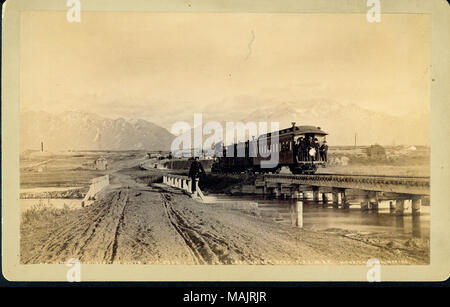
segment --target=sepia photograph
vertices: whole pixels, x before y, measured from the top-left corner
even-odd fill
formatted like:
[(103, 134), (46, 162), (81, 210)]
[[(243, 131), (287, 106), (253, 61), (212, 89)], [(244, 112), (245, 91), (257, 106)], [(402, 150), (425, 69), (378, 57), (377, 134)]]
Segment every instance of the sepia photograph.
[(432, 62), (432, 20), (429, 13), (384, 13), (375, 5), (359, 13), (205, 11), (85, 10), (79, 1), (69, 1), (65, 10), (22, 10), (18, 16), (17, 93), (18, 196), (14, 211), (18, 215), (17, 266), (64, 265), (68, 281), (79, 281), (84, 265), (135, 265), (135, 269), (168, 266), (172, 268), (229, 267), (303, 266), (308, 267), (363, 267), (369, 281), (380, 281), (380, 266), (429, 267), (431, 263), (431, 229), (439, 217), (430, 213), (437, 205), (431, 195), (432, 141), (447, 142), (449, 129), (431, 130)]
[[(23, 13), (21, 46), (20, 155), (21, 263), (59, 263), (75, 257), (84, 263), (201, 264), (240, 264), (365, 263), (371, 257), (390, 263), (429, 264), (429, 166), (429, 76), (430, 30), (427, 15), (385, 15), (382, 24), (367, 23), (365, 15), (300, 15), (84, 13), (80, 24), (68, 23), (63, 13), (32, 13)], [(278, 163), (265, 167), (260, 163), (271, 159), (266, 153), (278, 153)], [(214, 138), (214, 152), (206, 143), (209, 135)], [(271, 143), (270, 132), (278, 132), (278, 141)], [(272, 123), (278, 124), (277, 130), (272, 131)], [(238, 145), (245, 151), (239, 156)]]

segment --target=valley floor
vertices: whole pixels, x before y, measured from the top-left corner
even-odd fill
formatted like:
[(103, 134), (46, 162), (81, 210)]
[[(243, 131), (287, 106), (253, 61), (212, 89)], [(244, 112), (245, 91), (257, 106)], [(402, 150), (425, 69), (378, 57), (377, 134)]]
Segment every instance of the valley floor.
[(99, 194), (98, 199), (89, 207), (72, 210), (32, 210), (22, 215), (21, 230), (21, 263), (63, 263), (72, 258), (78, 258), (83, 263), (191, 264), (365, 264), (369, 258), (378, 258), (382, 264), (396, 264), (400, 260), (404, 264), (429, 264), (429, 242), (400, 242), (339, 231), (315, 231), (276, 224), (253, 215), (212, 205), (197, 202), (186, 195), (157, 183), (148, 185), (137, 181), (127, 174), (116, 172), (111, 175), (111, 185)]

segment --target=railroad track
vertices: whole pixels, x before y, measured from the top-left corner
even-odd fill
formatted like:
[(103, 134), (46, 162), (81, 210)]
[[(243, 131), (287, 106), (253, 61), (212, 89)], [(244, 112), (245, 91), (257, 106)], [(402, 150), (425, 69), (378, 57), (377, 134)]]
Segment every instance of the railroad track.
[(294, 175), (288, 174), (270, 174), (264, 175), (264, 177), (273, 178), (311, 179), (326, 180), (326, 178), (333, 179), (343, 179), (347, 178), (351, 180), (362, 181), (367, 180), (371, 181), (392, 180), (400, 181), (423, 182), (429, 182), (431, 177), (421, 176), (396, 176), (374, 175), (364, 175), (356, 174), (358, 175), (348, 174), (322, 173), (316, 174), (298, 174)]
[(339, 176), (358, 177), (362, 177), (381, 178), (396, 178), (415, 179), (425, 179), (429, 180), (431, 178), (428, 176), (399, 176), (381, 175), (361, 174), (346, 174), (328, 173), (317, 173), (310, 176), (318, 175), (331, 176)]
[(413, 179), (424, 179), (428, 180), (431, 178), (428, 176), (400, 176), (382, 175), (360, 174), (348, 174), (328, 173), (317, 173), (313, 174), (265, 174), (262, 176), (271, 176), (275, 177), (280, 176), (280, 177), (285, 176), (307, 176), (305, 177), (312, 176), (332, 176), (351, 177), (355, 177), (386, 178), (392, 178)]
[(308, 175), (304, 174), (299, 175), (281, 174), (272, 174), (264, 175), (264, 181), (267, 182), (287, 184), (301, 184), (341, 188), (347, 188), (360, 189), (372, 191), (378, 191), (410, 194), (430, 195), (430, 177), (418, 176), (395, 176), (373, 175), (362, 175), (334, 174), (320, 173), (318, 174), (312, 174)]

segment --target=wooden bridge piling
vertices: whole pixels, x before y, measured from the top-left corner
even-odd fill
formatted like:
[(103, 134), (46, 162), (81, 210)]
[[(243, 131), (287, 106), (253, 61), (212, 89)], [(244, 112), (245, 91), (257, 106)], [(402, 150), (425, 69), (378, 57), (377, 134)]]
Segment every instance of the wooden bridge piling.
[(377, 195), (377, 192), (372, 191), (368, 191), (368, 195), (369, 209), (375, 211), (377, 211), (379, 207), (379, 203)]
[(404, 204), (405, 200), (403, 199), (398, 199), (397, 201), (396, 199), (395, 215), (399, 216), (403, 216), (404, 214)]
[(395, 205), (395, 200), (390, 200), (389, 203), (389, 208), (391, 213), (393, 213), (395, 211), (396, 203)]
[(313, 196), (313, 201), (317, 203), (319, 202), (319, 187), (317, 186), (313, 186), (312, 190)]
[(341, 202), (341, 198), (340, 194), (339, 189), (333, 188), (332, 191), (332, 204), (334, 208), (338, 208), (338, 207)]
[(324, 206), (328, 205), (328, 197), (327, 193), (323, 192), (325, 193), (322, 193), (322, 203)]
[[(354, 200), (356, 195), (363, 200), (360, 202), (361, 210), (378, 210), (382, 201), (390, 200), (389, 207), (392, 212), (397, 215), (403, 215), (405, 210), (405, 202), (411, 202), (412, 214), (416, 215), (420, 214), (420, 208), (424, 201), (428, 201), (429, 189), (429, 178), (425, 177), (378, 176), (350, 175), (327, 174), (305, 175), (284, 175), (264, 175), (260, 181), (260, 186), (264, 195), (274, 194), (278, 197), (282, 197), (294, 199), (311, 200), (326, 207), (330, 200), (333, 207), (349, 208), (350, 204), (349, 197)], [(350, 191), (348, 196), (346, 191)], [(409, 204), (407, 207), (409, 211)]]
[(420, 211), (422, 200), (422, 199), (418, 197), (414, 197), (412, 200), (412, 215), (420, 215)]

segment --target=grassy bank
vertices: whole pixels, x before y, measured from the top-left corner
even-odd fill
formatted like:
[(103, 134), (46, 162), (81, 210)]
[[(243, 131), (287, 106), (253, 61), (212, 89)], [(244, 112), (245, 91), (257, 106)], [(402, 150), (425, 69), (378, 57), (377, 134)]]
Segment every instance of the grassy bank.
[(206, 174), (200, 181), (200, 188), (204, 191), (212, 193), (230, 193), (232, 188), (236, 186), (249, 185), (253, 185), (257, 176), (254, 174), (243, 173), (241, 174), (226, 174), (228, 175), (220, 174)]
[(120, 170), (119, 173), (124, 174), (129, 176), (137, 182), (140, 183), (149, 184), (154, 183), (158, 183), (162, 182), (162, 178), (164, 174), (164, 172), (160, 170), (156, 169), (150, 169), (146, 170), (139, 168), (139, 166), (129, 168)]

